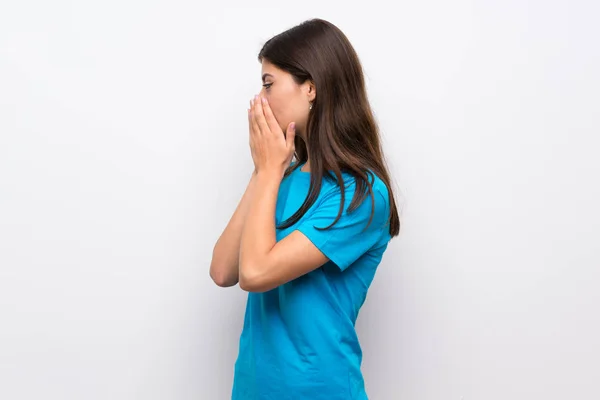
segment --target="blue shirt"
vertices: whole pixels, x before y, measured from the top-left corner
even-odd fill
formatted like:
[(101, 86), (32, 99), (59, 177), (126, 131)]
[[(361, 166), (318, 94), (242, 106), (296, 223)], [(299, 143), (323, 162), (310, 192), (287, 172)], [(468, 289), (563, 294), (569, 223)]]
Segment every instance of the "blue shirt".
[[(390, 211), (387, 187), (378, 177), (372, 177), (375, 210), (371, 224), (367, 227), (372, 211), (371, 196), (367, 196), (360, 206), (352, 212), (347, 211), (355, 190), (355, 180), (350, 174), (343, 174), (345, 185), (345, 204), (342, 216), (332, 228), (325, 230), (315, 229), (329, 226), (338, 215), (341, 199), (341, 190), (337, 183), (324, 178), (322, 189), (315, 203), (296, 224), (286, 229), (276, 231), (278, 242), (295, 230), (302, 232), (330, 261), (310, 273), (264, 293), (249, 293), (235, 369), (232, 400), (367, 400), (361, 369), (362, 353), (355, 329), (355, 322), (381, 259), (390, 239), (388, 220)], [(297, 211), (307, 196), (311, 174), (298, 168), (281, 182), (276, 208), (276, 220), (277, 226)]]

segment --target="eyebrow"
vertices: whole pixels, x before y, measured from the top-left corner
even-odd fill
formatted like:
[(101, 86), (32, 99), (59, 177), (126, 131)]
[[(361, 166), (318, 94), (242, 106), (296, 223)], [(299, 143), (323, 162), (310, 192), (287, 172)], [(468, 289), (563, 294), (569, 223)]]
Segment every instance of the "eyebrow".
[(273, 78), (273, 75), (269, 74), (270, 73), (266, 73), (262, 75), (262, 81), (265, 82), (266, 77), (270, 77)]

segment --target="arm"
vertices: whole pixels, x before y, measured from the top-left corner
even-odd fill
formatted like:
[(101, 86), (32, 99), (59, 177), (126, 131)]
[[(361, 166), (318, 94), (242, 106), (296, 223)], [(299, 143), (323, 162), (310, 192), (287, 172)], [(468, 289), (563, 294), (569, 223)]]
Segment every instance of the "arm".
[(248, 215), (242, 231), (239, 265), (239, 279), (240, 287), (244, 290), (254, 292), (262, 292), (272, 289), (307, 273), (326, 263), (328, 259), (304, 234), (296, 230), (278, 243), (276, 242), (275, 215), (277, 196), (281, 180), (281, 176), (265, 173), (258, 173), (256, 177), (256, 193), (251, 200)]
[[(247, 217), (242, 230), (239, 258), (239, 286), (246, 291), (261, 292), (268, 291), (318, 268), (330, 260), (343, 271), (369, 250), (381, 238), (389, 208), (387, 201), (380, 193), (362, 204), (350, 214), (345, 211), (334, 227), (326, 230), (316, 229), (317, 225), (321, 227), (330, 226), (340, 211), (340, 205), (346, 211), (348, 204), (342, 204), (342, 198), (335, 193), (325, 196), (314, 212), (286, 237), (278, 242), (276, 238), (275, 215), (278, 192), (285, 169), (294, 154), (295, 123), (289, 123), (285, 137), (265, 98), (259, 99), (258, 95), (252, 103), (249, 113), (251, 151), (257, 173), (255, 191), (251, 199)], [(343, 184), (339, 190), (345, 192), (344, 202), (349, 202), (352, 197)], [(371, 218), (371, 211), (376, 212), (370, 227), (365, 225)]]
[(246, 190), (228, 224), (214, 246), (210, 268), (210, 276), (217, 285), (223, 287), (227, 287), (235, 285), (238, 281), (238, 264), (240, 249), (240, 242), (242, 234), (242, 229), (248, 213), (251, 199), (253, 195), (256, 178), (256, 172), (254, 172)]
[(326, 193), (316, 209), (299, 223), (294, 231), (278, 242), (276, 241), (275, 218), (276, 199), (279, 185), (278, 177), (270, 177), (259, 172), (256, 181), (255, 194), (251, 201), (249, 213), (243, 229), (240, 250), (239, 277), (240, 287), (244, 290), (254, 292), (262, 292), (270, 290), (308, 273), (331, 261), (342, 271), (348, 268), (374, 245), (382, 243), (381, 239), (387, 237), (387, 222), (389, 215), (389, 204), (387, 198), (378, 188), (374, 189), (373, 198), (367, 197), (357, 209), (350, 213), (347, 210), (353, 196), (353, 190), (349, 189), (346, 193), (344, 211), (336, 224), (327, 230), (323, 230), (316, 228), (329, 226), (335, 221), (339, 211), (341, 199), (339, 190)]

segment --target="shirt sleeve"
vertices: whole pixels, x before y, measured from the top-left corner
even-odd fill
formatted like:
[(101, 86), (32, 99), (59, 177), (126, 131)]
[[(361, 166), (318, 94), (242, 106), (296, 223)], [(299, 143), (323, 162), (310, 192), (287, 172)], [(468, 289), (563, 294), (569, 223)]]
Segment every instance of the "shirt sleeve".
[[(339, 220), (331, 228), (324, 230), (316, 229), (327, 227), (333, 223), (339, 213), (341, 198), (340, 189), (327, 195), (311, 214), (299, 224), (297, 229), (305, 235), (323, 254), (343, 271), (351, 265), (377, 243), (389, 228), (388, 224), (389, 210), (389, 201), (379, 188), (373, 187), (374, 202), (368, 193), (358, 208), (349, 213), (347, 209), (352, 199), (353, 191), (346, 191), (345, 205)], [(373, 218), (368, 226), (373, 208), (374, 203)]]

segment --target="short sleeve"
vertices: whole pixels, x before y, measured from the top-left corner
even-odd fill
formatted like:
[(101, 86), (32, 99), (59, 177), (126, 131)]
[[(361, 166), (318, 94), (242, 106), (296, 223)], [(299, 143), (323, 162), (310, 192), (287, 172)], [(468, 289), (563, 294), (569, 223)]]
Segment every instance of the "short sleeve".
[[(389, 202), (379, 189), (374, 186), (373, 190), (374, 202), (368, 194), (358, 208), (349, 213), (347, 209), (351, 201), (353, 193), (346, 192), (345, 205), (339, 220), (331, 228), (324, 230), (316, 228), (326, 228), (334, 222), (339, 212), (341, 197), (340, 191), (329, 194), (319, 203), (314, 211), (296, 228), (305, 235), (326, 257), (338, 266), (341, 270), (345, 270), (377, 243), (389, 228), (388, 224), (389, 208)], [(373, 218), (368, 226), (373, 208), (374, 203), (374, 208)]]

